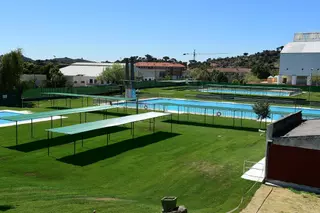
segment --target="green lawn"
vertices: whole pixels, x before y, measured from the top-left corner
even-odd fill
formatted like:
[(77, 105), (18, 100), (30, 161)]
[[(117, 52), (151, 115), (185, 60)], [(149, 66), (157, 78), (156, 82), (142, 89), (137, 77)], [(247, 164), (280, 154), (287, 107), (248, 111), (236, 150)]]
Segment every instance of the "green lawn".
[[(265, 146), (265, 136), (260, 134), (257, 130), (259, 122), (247, 120), (243, 123), (244, 128), (232, 128), (232, 119), (221, 118), (216, 119), (213, 126), (211, 118), (204, 123), (203, 116), (190, 116), (188, 121), (186, 115), (180, 116), (180, 122), (174, 115), (173, 133), (170, 133), (170, 124), (165, 118), (156, 120), (156, 134), (149, 130), (149, 121), (140, 122), (135, 125), (135, 139), (131, 140), (130, 130), (124, 127), (111, 135), (111, 141), (106, 148), (106, 135), (85, 139), (83, 148), (78, 140), (76, 150), (77, 154), (73, 157), (73, 143), (65, 143), (62, 136), (54, 135), (55, 139), (49, 143), (61, 145), (50, 148), (50, 156), (47, 156), (47, 145), (45, 129), (50, 127), (50, 122), (35, 123), (35, 138), (30, 138), (30, 125), (19, 125), (19, 146), (15, 148), (15, 127), (0, 128), (0, 179), (0, 211), (8, 209), (8, 212), (91, 212), (95, 208), (97, 212), (122, 213), (128, 213), (137, 212), (141, 213), (160, 212), (161, 208), (160, 199), (166, 195), (173, 195), (178, 197), (178, 203), (186, 206), (191, 213), (225, 212), (234, 208), (238, 205), (243, 194), (250, 188), (253, 183), (240, 178), (244, 160), (258, 161), (264, 156)], [(79, 123), (79, 115), (71, 115), (63, 121), (64, 126)], [(88, 116), (89, 121), (102, 119), (103, 115), (91, 112)], [(35, 111), (50, 110), (43, 107), (50, 105), (47, 101), (40, 103), (40, 108), (24, 109)], [(123, 116), (124, 111), (120, 109), (111, 111), (108, 116)], [(256, 188), (245, 199), (244, 207), (254, 192)], [(80, 106), (80, 100), (75, 100), (73, 106)], [(60, 122), (55, 120), (54, 125), (59, 126)]]

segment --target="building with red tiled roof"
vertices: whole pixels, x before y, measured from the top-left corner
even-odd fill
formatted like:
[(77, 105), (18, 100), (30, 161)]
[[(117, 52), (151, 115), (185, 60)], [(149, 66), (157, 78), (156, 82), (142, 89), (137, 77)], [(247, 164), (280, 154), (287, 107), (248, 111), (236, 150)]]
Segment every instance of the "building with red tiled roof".
[(174, 80), (178, 79), (182, 79), (183, 73), (186, 69), (186, 66), (182, 64), (177, 63), (161, 62), (138, 62), (136, 63), (135, 64), (135, 71), (138, 78), (145, 80), (156, 80), (165, 78), (166, 76), (170, 76), (170, 78)]

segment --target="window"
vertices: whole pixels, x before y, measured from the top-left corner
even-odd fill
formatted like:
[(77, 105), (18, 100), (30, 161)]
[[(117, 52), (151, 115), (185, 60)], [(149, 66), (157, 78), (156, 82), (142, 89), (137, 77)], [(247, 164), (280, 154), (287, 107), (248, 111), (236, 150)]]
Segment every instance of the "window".
[(105, 81), (101, 80), (101, 84), (104, 84), (104, 82)]
[(93, 84), (93, 79), (90, 79), (89, 82), (91, 84)]
[(82, 84), (86, 83), (84, 82), (86, 81), (81, 81)]
[(97, 79), (94, 79), (94, 83), (96, 84), (97, 83)]
[(77, 81), (74, 81), (75, 84), (77, 84)]

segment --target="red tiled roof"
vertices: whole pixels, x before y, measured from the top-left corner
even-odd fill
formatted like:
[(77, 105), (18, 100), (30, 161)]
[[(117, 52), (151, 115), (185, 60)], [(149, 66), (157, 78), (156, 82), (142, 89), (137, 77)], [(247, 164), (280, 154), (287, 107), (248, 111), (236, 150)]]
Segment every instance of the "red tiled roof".
[(136, 65), (134, 66), (139, 67), (172, 67), (181, 68), (185, 68), (185, 66), (181, 64), (176, 63), (160, 62), (138, 62), (134, 64)]
[(215, 67), (214, 70), (216, 70), (220, 72), (231, 73), (248, 73), (252, 70), (248, 68), (223, 68)]

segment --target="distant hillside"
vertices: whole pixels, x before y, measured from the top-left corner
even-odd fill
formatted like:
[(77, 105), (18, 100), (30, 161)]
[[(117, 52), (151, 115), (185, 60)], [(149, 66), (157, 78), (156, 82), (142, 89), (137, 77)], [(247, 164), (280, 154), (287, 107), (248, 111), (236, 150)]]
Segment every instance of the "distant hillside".
[(262, 52), (255, 53), (250, 55), (246, 53), (243, 54), (245, 55), (235, 57), (231, 57), (212, 59), (208, 59), (207, 62), (209, 62), (212, 67), (220, 67), (224, 68), (237, 67), (251, 68), (255, 66), (261, 66), (261, 65), (269, 67), (273, 69), (275, 69), (279, 68), (280, 54), (280, 50), (282, 49), (277, 48), (277, 50), (265, 50)]

